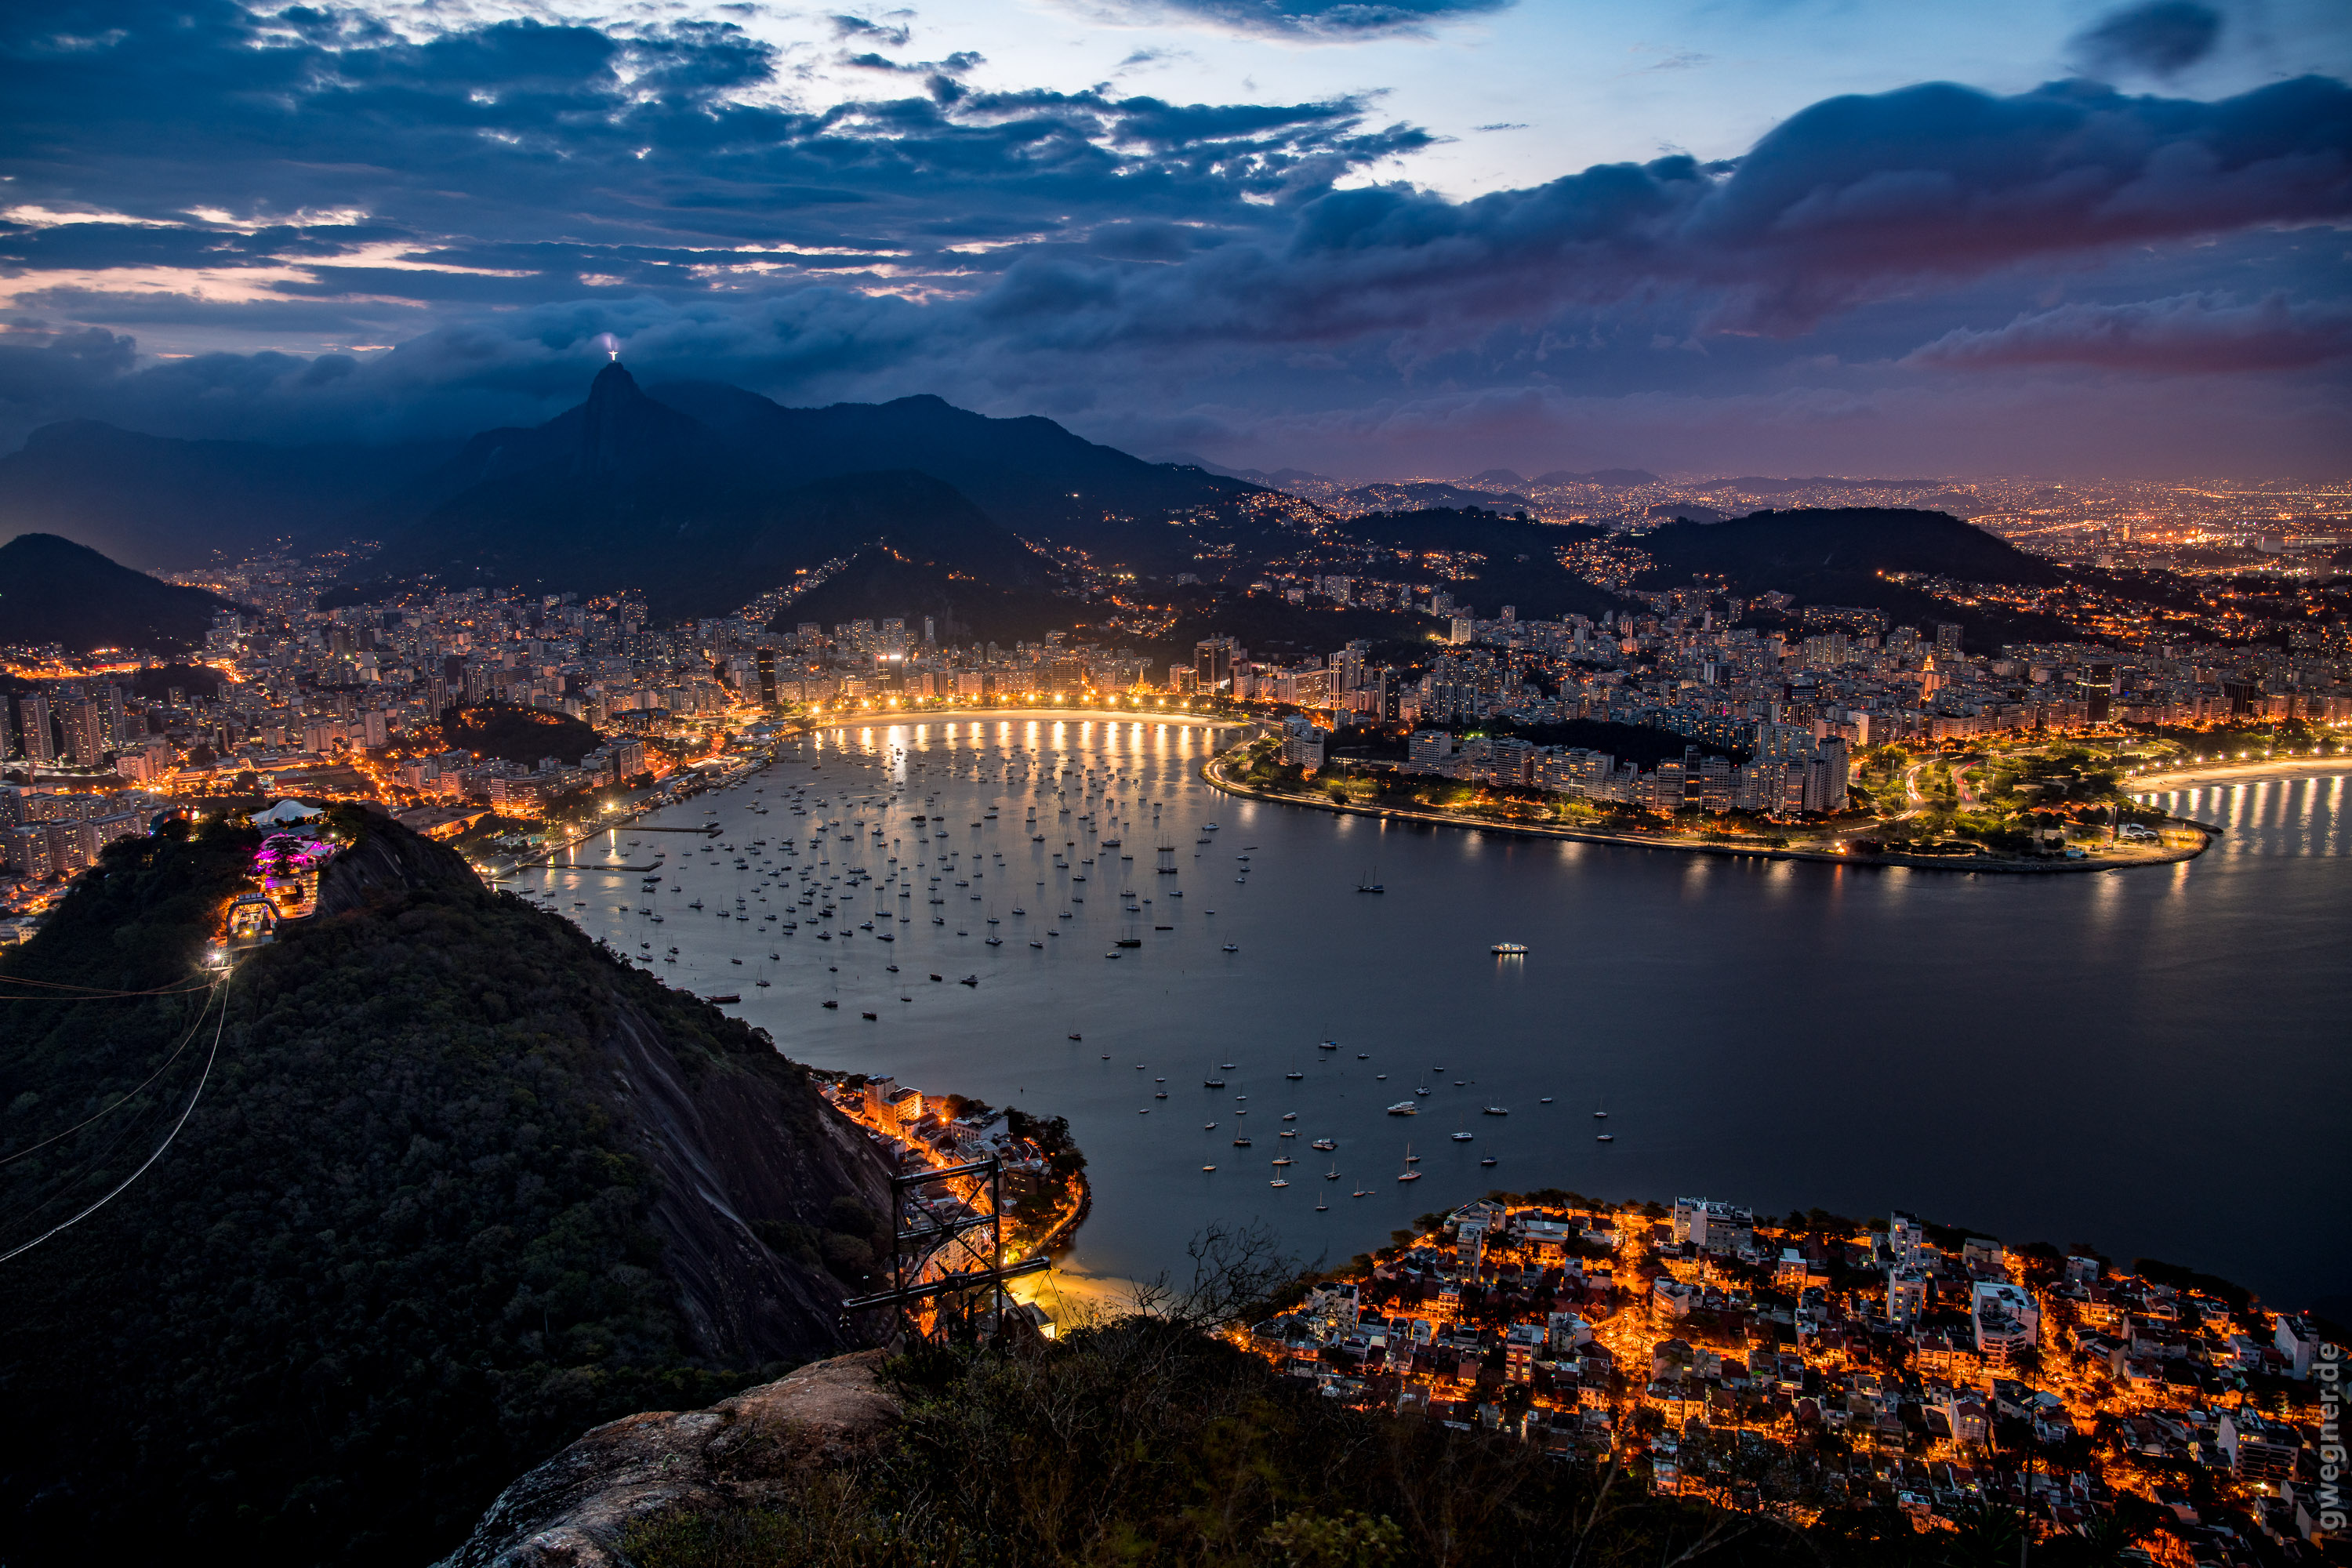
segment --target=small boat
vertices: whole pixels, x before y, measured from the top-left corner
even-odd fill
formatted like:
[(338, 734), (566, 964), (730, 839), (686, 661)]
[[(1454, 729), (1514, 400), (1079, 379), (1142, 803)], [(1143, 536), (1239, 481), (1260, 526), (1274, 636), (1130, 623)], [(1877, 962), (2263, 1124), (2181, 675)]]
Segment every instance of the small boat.
[(1475, 1135), (1469, 1133), (1465, 1129), (1449, 1136), (1452, 1141), (1459, 1142), (1466, 1142), (1474, 1140)]
[(1286, 1073), (1285, 1078), (1291, 1081), (1302, 1080), (1306, 1075), (1302, 1070), (1295, 1068)]
[(1223, 945), (1223, 952), (1229, 953), (1235, 953), (1240, 951), (1237, 944), (1228, 943)]
[(1418, 1107), (1412, 1100), (1399, 1101), (1387, 1108), (1386, 1113), (1394, 1116), (1412, 1116), (1417, 1114)]
[(1508, 1116), (1508, 1109), (1496, 1105), (1490, 1104), (1483, 1108), (1482, 1114), (1492, 1116)]
[(1339, 1174), (1336, 1170), (1336, 1161), (1327, 1173), (1326, 1180), (1338, 1180)]
[(1072, 1041), (1081, 1041), (1083, 1037), (1082, 1034), (1078, 1032), (1071, 1032), (1066, 1037)]
[(1483, 1167), (1493, 1167), (1498, 1163), (1497, 1158), (1490, 1154), (1481, 1159), (1479, 1164)]
[(1251, 1140), (1245, 1135), (1236, 1136), (1233, 1141), (1233, 1146), (1236, 1147), (1244, 1148), (1251, 1146)]
[(1358, 1189), (1350, 1194), (1354, 1197), (1360, 1198), (1374, 1195), (1368, 1190)]
[(708, 999), (711, 1002), (719, 1005), (731, 1005), (740, 1004), (740, 994), (719, 994), (712, 995)]
[(1204, 1173), (1211, 1173), (1216, 1171), (1216, 1166), (1213, 1164), (1205, 1164), (1200, 1168)]
[(1115, 945), (1121, 949), (1139, 949), (1142, 944), (1142, 940), (1139, 938), (1123, 938), (1117, 940)]
[(1539, 1103), (1544, 1104), (1549, 1104), (1553, 1103), (1553, 1097), (1549, 1096), (1539, 1097)]
[(1311, 1142), (1310, 1147), (1322, 1152), (1328, 1152), (1336, 1150), (1336, 1141), (1327, 1137)]
[(871, 1012), (861, 1012), (861, 1017), (866, 1021), (877, 1021), (877, 1014)]
[(1319, 1200), (1316, 1207), (1317, 1212), (1324, 1212), (1328, 1211), (1328, 1205), (1327, 1202)]
[(1500, 942), (1493, 945), (1489, 951), (1494, 954), (1499, 956), (1523, 956), (1529, 951), (1525, 944), (1511, 942)]
[(1272, 1160), (1271, 1164), (1277, 1167), (1287, 1167), (1295, 1162), (1286, 1154)]
[(1289, 1184), (1286, 1179), (1276, 1177), (1270, 1182), (1270, 1186), (1277, 1188), (1284, 1188)]
[(1339, 1043), (1335, 1039), (1327, 1039), (1318, 1043), (1318, 1048), (1321, 1050), (1330, 1050), (1335, 1051), (1339, 1048)]
[(968, 975), (958, 983), (970, 987), (976, 988), (979, 983), (975, 975)]
[(827, 999), (821, 1004), (823, 1007), (829, 1010), (838, 1009), (838, 1000)]
[(1367, 1060), (1370, 1059), (1370, 1053), (1367, 1052), (1359, 1052), (1357, 1055), (1357, 1059), (1361, 1060)]

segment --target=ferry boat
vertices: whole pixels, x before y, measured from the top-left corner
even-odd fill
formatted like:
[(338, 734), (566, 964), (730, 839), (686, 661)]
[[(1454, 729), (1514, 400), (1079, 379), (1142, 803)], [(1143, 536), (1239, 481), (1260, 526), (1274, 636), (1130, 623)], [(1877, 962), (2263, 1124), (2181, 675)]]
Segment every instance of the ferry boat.
[(1528, 951), (1528, 945), (1515, 942), (1500, 942), (1493, 945), (1489, 951), (1496, 956), (1524, 956)]

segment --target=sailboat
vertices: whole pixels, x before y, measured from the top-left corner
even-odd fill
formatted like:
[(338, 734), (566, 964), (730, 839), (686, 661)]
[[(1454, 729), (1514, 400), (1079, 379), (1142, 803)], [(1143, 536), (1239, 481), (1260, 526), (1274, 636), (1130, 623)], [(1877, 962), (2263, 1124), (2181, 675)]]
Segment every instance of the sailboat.
[(1360, 893), (1384, 894), (1385, 889), (1378, 879), (1378, 871), (1376, 864), (1371, 872), (1360, 883), (1356, 890)]
[(1417, 1157), (1412, 1154), (1409, 1143), (1405, 1156), (1406, 1167), (1396, 1178), (1400, 1183), (1420, 1180), (1423, 1173), (1412, 1167), (1415, 1163)]

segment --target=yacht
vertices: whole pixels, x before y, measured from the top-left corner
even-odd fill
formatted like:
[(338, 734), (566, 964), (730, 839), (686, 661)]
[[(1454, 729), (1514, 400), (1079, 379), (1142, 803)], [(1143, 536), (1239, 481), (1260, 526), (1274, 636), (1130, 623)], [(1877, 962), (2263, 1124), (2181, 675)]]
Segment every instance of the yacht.
[(1409, 1100), (1396, 1103), (1387, 1108), (1386, 1113), (1394, 1116), (1412, 1116), (1417, 1114), (1418, 1107), (1414, 1101)]

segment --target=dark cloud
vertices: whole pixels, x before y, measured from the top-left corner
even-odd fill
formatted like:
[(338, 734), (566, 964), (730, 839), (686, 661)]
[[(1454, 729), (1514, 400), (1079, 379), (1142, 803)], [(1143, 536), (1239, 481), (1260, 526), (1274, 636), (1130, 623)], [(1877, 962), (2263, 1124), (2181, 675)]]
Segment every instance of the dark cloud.
[(2274, 292), (2255, 304), (2246, 305), (2195, 295), (2116, 305), (2074, 304), (2027, 315), (1992, 331), (1956, 330), (1914, 352), (1905, 362), (1916, 365), (1984, 369), (2048, 365), (2080, 365), (2141, 372), (2191, 374), (2305, 368), (2352, 357), (2352, 307), (2342, 303), (2291, 303), (2283, 292)]
[[(1999, 321), (2016, 311), (2020, 271), (2112, 268), (2155, 248), (2341, 223), (2352, 211), (2352, 89), (2311, 77), (2214, 102), (2125, 94), (2082, 80), (2003, 96), (1942, 83), (1824, 101), (1789, 118), (1738, 161), (1608, 164), (1462, 203), (1379, 177), (1383, 162), (1433, 144), (1419, 127), (1379, 122), (1368, 100), (1202, 106), (1138, 94), (974, 89), (941, 62), (876, 71), (872, 98), (810, 110), (779, 89), (777, 51), (725, 25), (603, 28), (514, 20), (411, 41), (353, 14), (317, 9), (267, 18), (221, 0), (128, 4), (0, 12), (0, 155), (19, 218), (0, 226), (0, 279), (55, 340), (2, 333), (0, 443), (33, 418), (85, 412), (177, 434), (412, 436), (544, 416), (573, 397), (589, 340), (614, 331), (641, 375), (719, 376), (801, 402), (930, 391), (992, 410), (1189, 406), (1227, 396), (1304, 405), (1500, 378), (1576, 378), (1633, 393), (1684, 392), (1790, 362), (1787, 341), (1908, 301), (1863, 357), (1882, 366), (1958, 320)], [(400, 342), (317, 378), (300, 354), (212, 353), (134, 366), (124, 330), (178, 349)], [(2059, 364), (1955, 333), (1917, 353), (1913, 366)], [(848, 45), (898, 43), (887, 18), (834, 23)], [(2182, 319), (2109, 334), (2227, 336), (2226, 324)], [(2234, 285), (2173, 279), (2136, 296), (2159, 300)], [(1926, 304), (1975, 289), (1966, 313)], [(1171, 428), (1147, 445), (1209, 445)]]
[(1515, 0), (1135, 0), (1118, 8), (1140, 12), (1160, 19), (1192, 20), (1223, 31), (1257, 36), (1339, 42), (1426, 32), (1443, 22), (1507, 8)]
[(877, 24), (866, 18), (847, 15), (834, 15), (828, 18), (839, 37), (869, 40), (893, 47), (904, 47), (911, 40), (911, 31), (904, 26)]
[(2070, 40), (2069, 56), (2089, 73), (2137, 72), (2169, 78), (2208, 56), (2219, 42), (2224, 21), (2221, 12), (2196, 0), (2146, 0), (2109, 13)]

